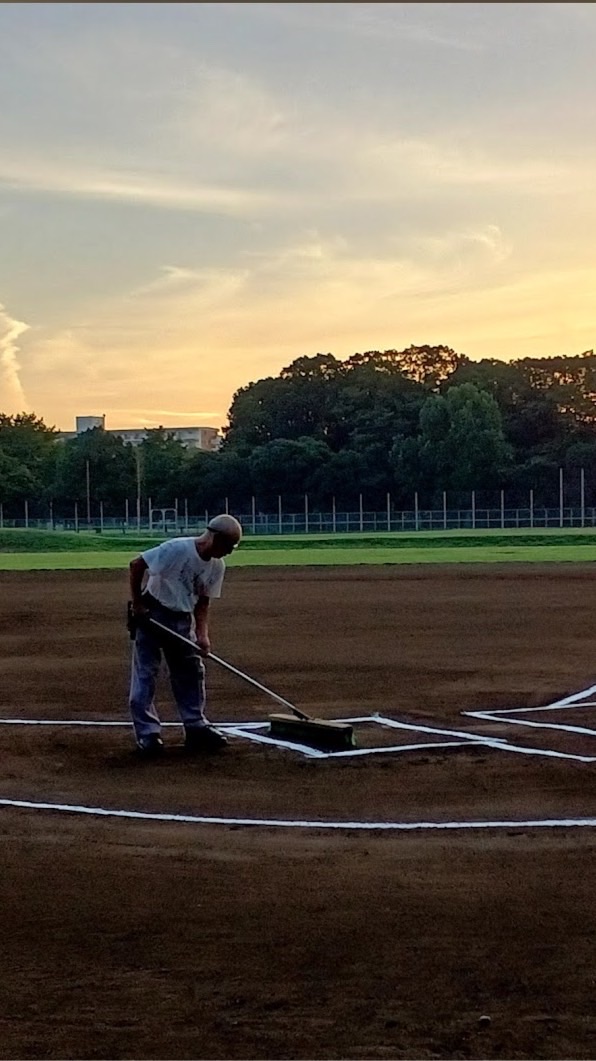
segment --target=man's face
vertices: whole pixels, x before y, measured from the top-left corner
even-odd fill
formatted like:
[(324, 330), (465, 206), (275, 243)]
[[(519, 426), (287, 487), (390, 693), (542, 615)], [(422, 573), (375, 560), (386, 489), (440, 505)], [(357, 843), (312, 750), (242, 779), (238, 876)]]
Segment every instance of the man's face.
[(212, 557), (221, 558), (232, 553), (236, 547), (236, 543), (231, 540), (227, 535), (216, 532), (215, 531), (212, 535), (212, 541), (210, 549), (210, 553)]

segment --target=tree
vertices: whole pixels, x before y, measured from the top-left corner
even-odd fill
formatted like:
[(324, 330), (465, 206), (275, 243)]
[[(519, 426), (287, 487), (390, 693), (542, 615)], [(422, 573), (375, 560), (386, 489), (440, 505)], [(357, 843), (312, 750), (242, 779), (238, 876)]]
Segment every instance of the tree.
[(377, 371), (388, 372), (398, 372), (432, 390), (437, 389), (440, 383), (450, 377), (459, 367), (468, 362), (467, 357), (444, 345), (434, 346), (427, 345), (419, 346), (413, 345), (403, 350), (368, 351), (362, 354), (356, 354), (348, 359), (347, 366), (372, 365)]
[(30, 469), (13, 456), (5, 452), (0, 445), (0, 499), (4, 505), (8, 505), (9, 511), (14, 503), (20, 502), (34, 497), (36, 484), (34, 475)]
[(275, 440), (255, 449), (250, 455), (249, 464), (255, 494), (261, 505), (272, 506), (276, 504), (278, 495), (283, 495), (288, 506), (301, 507), (304, 500), (304, 494), (310, 491), (312, 484), (316, 482), (315, 476), (330, 458), (331, 452), (326, 444), (308, 437), (296, 440), (281, 439)]
[(0, 413), (0, 499), (8, 504), (9, 510), (27, 500), (34, 512), (36, 507), (40, 510), (46, 498), (48, 484), (52, 478), (56, 455), (55, 441), (57, 432), (54, 427), (49, 427), (34, 414), (24, 412), (13, 416)]
[(451, 463), (451, 486), (457, 490), (489, 489), (499, 484), (510, 459), (510, 450), (504, 437), (500, 412), (496, 400), (470, 383), (449, 389), (445, 398), (449, 420), (449, 429), (446, 441), (446, 461)]
[(269, 377), (249, 384), (235, 392), (228, 414), (228, 425), (224, 428), (222, 450), (233, 448), (238, 453), (246, 455), (256, 446), (263, 445), (277, 437), (280, 422), (279, 411), (284, 402), (289, 386), (287, 381)]
[(559, 356), (539, 358), (523, 358), (513, 362), (534, 392), (547, 392), (551, 396), (560, 412), (576, 420), (596, 424), (596, 357), (593, 350), (588, 350), (581, 354), (574, 356)]
[(162, 427), (148, 430), (145, 438), (139, 448), (143, 493), (146, 498), (150, 498), (152, 505), (160, 507), (171, 507), (176, 499), (175, 489), (189, 453), (183, 443)]
[(209, 452), (197, 450), (191, 453), (180, 472), (176, 494), (180, 499), (187, 499), (191, 511), (196, 515), (204, 510), (223, 511), (227, 498), (237, 511), (250, 504), (252, 489), (248, 458), (241, 456), (233, 450), (222, 452)]
[(116, 435), (108, 434), (101, 426), (84, 432), (75, 438), (57, 442), (57, 456), (55, 473), (50, 491), (59, 509), (64, 512), (72, 509), (75, 501), (82, 507), (81, 514), (86, 519), (88, 500), (91, 518), (97, 517), (100, 501), (104, 507), (104, 514), (108, 516), (120, 516), (125, 512), (126, 499), (136, 496), (136, 461), (134, 448)]
[(330, 509), (334, 497), (337, 505), (350, 509), (357, 507), (360, 493), (366, 480), (367, 469), (365, 459), (361, 453), (351, 449), (345, 449), (340, 452), (330, 454), (327, 460), (310, 475), (308, 492), (312, 499), (313, 505), (323, 509)]
[(278, 379), (268, 378), (250, 384), (235, 393), (229, 413), (229, 424), (224, 430), (224, 449), (232, 448), (247, 454), (252, 448), (280, 438), (297, 439), (309, 436), (323, 441), (327, 439), (330, 412), (333, 408), (341, 375), (341, 363), (329, 354), (318, 354), (313, 357), (300, 357), (282, 370)]
[(458, 492), (494, 488), (501, 482), (510, 462), (510, 450), (503, 433), (500, 413), (497, 403), (489, 394), (469, 382), (449, 388), (444, 395), (435, 394), (428, 397), (421, 410), (417, 437), (398, 440), (392, 450), (396, 482), (402, 487), (424, 489), (432, 503), (437, 503), (440, 492), (450, 490)]

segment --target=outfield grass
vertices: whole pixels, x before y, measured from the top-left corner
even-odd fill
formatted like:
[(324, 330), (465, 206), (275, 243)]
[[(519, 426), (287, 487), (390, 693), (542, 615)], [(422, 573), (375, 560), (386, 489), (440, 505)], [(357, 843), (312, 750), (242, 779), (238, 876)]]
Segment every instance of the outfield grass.
[[(241, 548), (225, 561), (229, 567), (390, 564), (428, 564), (558, 563), (596, 562), (596, 543), (559, 545), (548, 542), (540, 545), (532, 545), (512, 543), (495, 544), (487, 541), (485, 545), (462, 544), (458, 547), (438, 545), (388, 547), (381, 545), (366, 548), (361, 545), (338, 543), (323, 549), (319, 546), (281, 549), (271, 548), (264, 544), (250, 549)], [(130, 561), (138, 552), (137, 547), (125, 550), (83, 551), (0, 552), (0, 571), (121, 569), (125, 572)]]
[[(397, 531), (320, 533), (276, 535), (254, 535), (246, 533), (242, 542), (242, 552), (266, 549), (270, 550), (331, 549), (348, 546), (355, 549), (385, 548), (390, 549), (449, 547), (520, 545), (570, 545), (596, 542), (596, 528), (530, 528)], [(0, 552), (78, 552), (137, 551), (158, 544), (167, 537), (163, 534), (107, 532), (97, 533), (92, 531), (68, 532), (31, 529), (4, 529), (0, 530)]]

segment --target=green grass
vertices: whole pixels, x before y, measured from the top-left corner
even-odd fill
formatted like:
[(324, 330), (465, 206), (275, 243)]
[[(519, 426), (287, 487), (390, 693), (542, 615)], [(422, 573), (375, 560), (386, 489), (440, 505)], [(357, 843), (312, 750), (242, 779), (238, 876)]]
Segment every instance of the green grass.
[(159, 543), (163, 538), (146, 535), (101, 534), (87, 531), (78, 533), (72, 532), (12, 529), (0, 529), (0, 554), (7, 552), (14, 553), (64, 552), (69, 553), (84, 552), (91, 553), (113, 551), (122, 552), (128, 549), (134, 553)]
[[(456, 549), (449, 547), (389, 549), (379, 548), (369, 550), (347, 546), (323, 550), (316, 548), (284, 551), (265, 548), (244, 551), (240, 550), (227, 560), (228, 567), (299, 566), (418, 564), (537, 563), (592, 563), (596, 561), (596, 544), (561, 546), (552, 545), (536, 546), (510, 545), (498, 547), (490, 545)], [(78, 551), (74, 552), (0, 553), (0, 571), (125, 569), (137, 551), (133, 549), (125, 552), (107, 551), (103, 553)]]
[[(321, 535), (245, 536), (240, 549), (228, 559), (229, 566), (281, 566), (316, 565), (548, 562), (594, 562), (596, 558), (596, 528), (559, 529), (542, 529), (480, 530), (358, 533)], [(0, 570), (125, 569), (133, 557), (143, 550), (159, 543), (164, 537), (136, 534), (80, 532), (82, 533), (0, 529)]]
[[(244, 535), (241, 552), (261, 550), (265, 547), (269, 550), (333, 549), (346, 546), (355, 549), (377, 549), (434, 548), (439, 542), (442, 547), (462, 547), (494, 545), (507, 545), (514, 541), (516, 545), (566, 545), (577, 544), (579, 539), (596, 542), (596, 528), (520, 528), (497, 529), (401, 532), (355, 532), (330, 534)], [(163, 534), (104, 532), (83, 531), (79, 533), (30, 529), (0, 529), (0, 552), (76, 552), (137, 551), (157, 544), (166, 538)]]
[(72, 552), (61, 551), (53, 552), (28, 552), (0, 553), (0, 571), (79, 570), (126, 569), (131, 560), (136, 554), (134, 550), (123, 553), (109, 552), (102, 553), (97, 551), (93, 552), (76, 551)]

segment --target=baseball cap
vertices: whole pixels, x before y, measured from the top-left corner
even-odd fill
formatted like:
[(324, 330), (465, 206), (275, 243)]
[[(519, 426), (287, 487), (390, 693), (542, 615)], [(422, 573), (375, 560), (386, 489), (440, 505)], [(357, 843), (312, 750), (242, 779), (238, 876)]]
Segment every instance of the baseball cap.
[(207, 523), (207, 529), (225, 537), (236, 547), (239, 543), (242, 537), (242, 527), (238, 520), (234, 517), (226, 513), (215, 516)]

